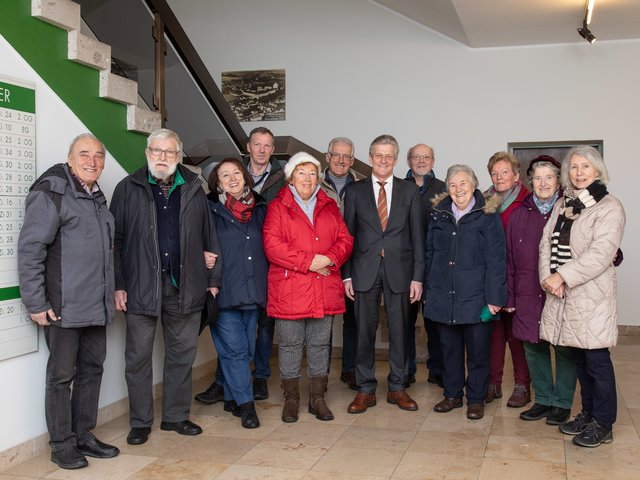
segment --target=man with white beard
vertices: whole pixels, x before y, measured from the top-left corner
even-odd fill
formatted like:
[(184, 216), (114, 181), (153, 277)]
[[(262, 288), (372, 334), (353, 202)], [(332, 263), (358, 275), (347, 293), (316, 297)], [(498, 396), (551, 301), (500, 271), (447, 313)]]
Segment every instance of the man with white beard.
[(220, 262), (205, 264), (208, 252), (219, 253), (214, 225), (211, 221), (205, 193), (197, 176), (182, 165), (182, 142), (175, 132), (164, 128), (151, 133), (147, 141), (146, 156), (147, 164), (121, 181), (114, 192), (111, 207), (115, 220), (115, 300), (117, 309), (125, 312), (127, 328), (125, 355), (125, 373), (129, 394), (131, 430), (127, 438), (128, 444), (139, 445), (147, 441), (153, 423), (152, 366), (153, 343), (158, 319), (162, 323), (165, 348), (163, 379), (163, 400), (161, 430), (174, 431), (183, 435), (199, 435), (203, 429), (189, 420), (192, 387), (191, 370), (196, 354), (201, 314), (208, 290), (215, 298), (218, 292), (221, 270)]

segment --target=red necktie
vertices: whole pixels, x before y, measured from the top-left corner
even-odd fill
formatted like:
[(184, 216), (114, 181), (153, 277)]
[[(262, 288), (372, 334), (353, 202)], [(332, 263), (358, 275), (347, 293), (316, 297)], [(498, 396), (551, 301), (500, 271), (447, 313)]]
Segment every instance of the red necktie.
[(385, 230), (388, 222), (387, 197), (385, 187), (384, 189), (385, 182), (378, 181), (377, 183), (381, 186), (380, 187), (377, 204), (378, 213), (383, 231)]

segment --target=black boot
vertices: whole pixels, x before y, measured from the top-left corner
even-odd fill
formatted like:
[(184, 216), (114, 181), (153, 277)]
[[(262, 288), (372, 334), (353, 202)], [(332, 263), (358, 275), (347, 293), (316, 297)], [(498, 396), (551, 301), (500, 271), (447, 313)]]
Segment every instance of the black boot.
[(249, 429), (260, 427), (260, 423), (255, 409), (255, 405), (253, 401), (250, 401), (242, 404), (238, 407), (240, 413), (241, 421), (243, 427)]
[(223, 400), (224, 398), (224, 387), (220, 385), (215, 382), (204, 391), (199, 393), (195, 396), (195, 400), (205, 404), (213, 404)]

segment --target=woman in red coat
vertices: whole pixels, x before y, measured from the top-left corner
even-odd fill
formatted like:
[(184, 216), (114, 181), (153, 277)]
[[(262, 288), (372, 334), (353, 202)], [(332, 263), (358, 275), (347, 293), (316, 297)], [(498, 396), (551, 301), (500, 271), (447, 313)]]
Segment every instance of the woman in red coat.
[(269, 204), (263, 232), (265, 252), (269, 261), (267, 314), (276, 319), (279, 335), (279, 367), (285, 402), (282, 414), (283, 422), (294, 422), (298, 420), (300, 367), (303, 354), (303, 344), (307, 344), (307, 368), (310, 386), (308, 411), (321, 420), (330, 420), (334, 418), (324, 400), (329, 364), (330, 339), (334, 314), (345, 313), (344, 290), (339, 267), (349, 258), (353, 245), (353, 239), (349, 233), (336, 203), (320, 189), (321, 171), (320, 163), (308, 153), (300, 152), (291, 157), (284, 169), (288, 184), (280, 190), (275, 199)]

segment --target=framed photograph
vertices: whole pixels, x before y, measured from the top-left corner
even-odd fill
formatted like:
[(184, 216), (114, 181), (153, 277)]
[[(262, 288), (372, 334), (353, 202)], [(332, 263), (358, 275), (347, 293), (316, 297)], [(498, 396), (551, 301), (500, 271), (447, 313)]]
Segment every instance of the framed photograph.
[(221, 90), (223, 95), (231, 107), (240, 122), (250, 122), (281, 121), (286, 119), (285, 70), (280, 68), (275, 70), (234, 71), (228, 72), (222, 72)]
[(562, 162), (566, 154), (572, 147), (580, 145), (589, 145), (594, 147), (603, 155), (603, 140), (576, 140), (574, 141), (527, 142), (509, 142), (507, 146), (508, 152), (514, 155), (519, 161), (521, 165), (520, 172), (520, 178), (523, 183), (527, 184), (527, 177), (526, 173), (530, 163), (533, 159), (540, 155), (549, 155)]

